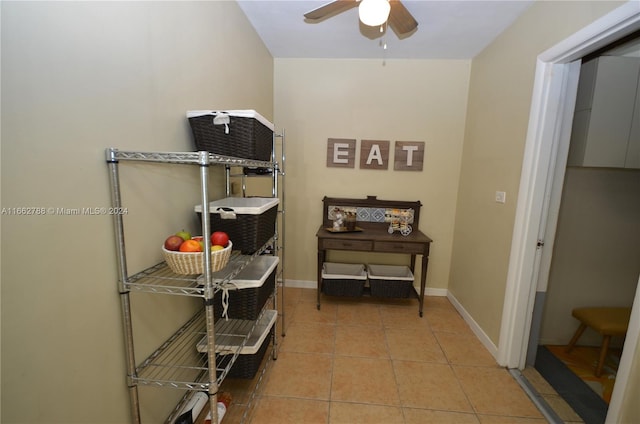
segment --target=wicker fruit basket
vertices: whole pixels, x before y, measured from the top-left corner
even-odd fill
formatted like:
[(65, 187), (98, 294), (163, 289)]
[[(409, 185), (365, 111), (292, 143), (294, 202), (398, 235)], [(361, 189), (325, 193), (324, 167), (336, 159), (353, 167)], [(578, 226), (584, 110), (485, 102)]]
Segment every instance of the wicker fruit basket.
[[(162, 246), (163, 255), (170, 269), (175, 273), (185, 275), (202, 274), (204, 271), (204, 252), (189, 252), (169, 251)], [(230, 240), (224, 249), (211, 252), (211, 266), (213, 273), (222, 269), (228, 264), (232, 248), (232, 243)]]

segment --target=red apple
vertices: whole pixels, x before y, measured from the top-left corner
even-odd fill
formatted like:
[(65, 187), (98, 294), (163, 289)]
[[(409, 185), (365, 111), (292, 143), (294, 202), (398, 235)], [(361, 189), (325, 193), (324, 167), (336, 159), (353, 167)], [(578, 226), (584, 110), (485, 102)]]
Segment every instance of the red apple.
[(229, 237), (228, 237), (227, 233), (220, 231), (215, 231), (211, 236), (211, 244), (226, 247), (229, 241)]
[(182, 237), (175, 235), (171, 235), (173, 236), (170, 236), (165, 240), (164, 245), (165, 249), (169, 250), (170, 251), (178, 251), (180, 247), (180, 246), (184, 241)]

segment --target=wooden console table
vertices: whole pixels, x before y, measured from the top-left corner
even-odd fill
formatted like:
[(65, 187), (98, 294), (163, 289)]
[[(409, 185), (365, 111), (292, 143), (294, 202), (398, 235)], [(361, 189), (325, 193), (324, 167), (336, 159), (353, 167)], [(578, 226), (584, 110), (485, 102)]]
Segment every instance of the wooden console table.
[[(378, 252), (411, 255), (411, 271), (415, 273), (416, 256), (421, 255), (420, 293), (418, 294), (414, 288), (413, 292), (419, 301), (419, 316), (423, 317), (423, 309), (430, 244), (433, 240), (418, 230), (420, 202), (391, 201), (379, 200), (373, 196), (369, 196), (365, 199), (323, 198), (323, 222), (316, 234), (318, 241), (317, 286), (317, 308), (320, 309), (320, 301), (322, 289), (322, 268), (326, 258), (326, 250), (343, 250), (369, 252)], [(405, 236), (396, 231), (392, 234), (388, 233), (389, 221), (377, 221), (358, 221), (356, 226), (363, 231), (353, 232), (336, 232), (328, 231), (327, 228), (332, 228), (333, 223), (330, 217), (330, 210), (333, 206), (345, 209), (370, 208), (378, 212), (391, 209), (408, 210), (413, 210), (412, 227), (411, 233)]]

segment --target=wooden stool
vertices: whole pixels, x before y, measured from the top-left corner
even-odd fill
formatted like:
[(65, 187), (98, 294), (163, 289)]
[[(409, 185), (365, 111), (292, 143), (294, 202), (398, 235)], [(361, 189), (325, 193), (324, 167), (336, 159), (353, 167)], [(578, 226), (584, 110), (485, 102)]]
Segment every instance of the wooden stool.
[(577, 308), (572, 311), (572, 316), (580, 321), (580, 325), (576, 331), (565, 351), (570, 352), (587, 327), (592, 328), (603, 336), (599, 359), (596, 367), (595, 376), (600, 377), (612, 336), (625, 336), (630, 318), (631, 308), (613, 307), (588, 307), (586, 308)]

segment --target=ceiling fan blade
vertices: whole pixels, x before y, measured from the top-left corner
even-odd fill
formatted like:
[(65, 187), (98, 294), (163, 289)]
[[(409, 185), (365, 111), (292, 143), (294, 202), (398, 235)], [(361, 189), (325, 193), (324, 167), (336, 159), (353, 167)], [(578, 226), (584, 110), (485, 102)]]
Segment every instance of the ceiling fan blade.
[(319, 20), (333, 16), (357, 5), (358, 0), (335, 0), (311, 11), (304, 14), (304, 17), (309, 20)]
[(391, 9), (388, 21), (388, 23), (397, 35), (403, 35), (413, 31), (418, 27), (418, 23), (411, 14), (401, 2), (400, 0), (390, 0)]

